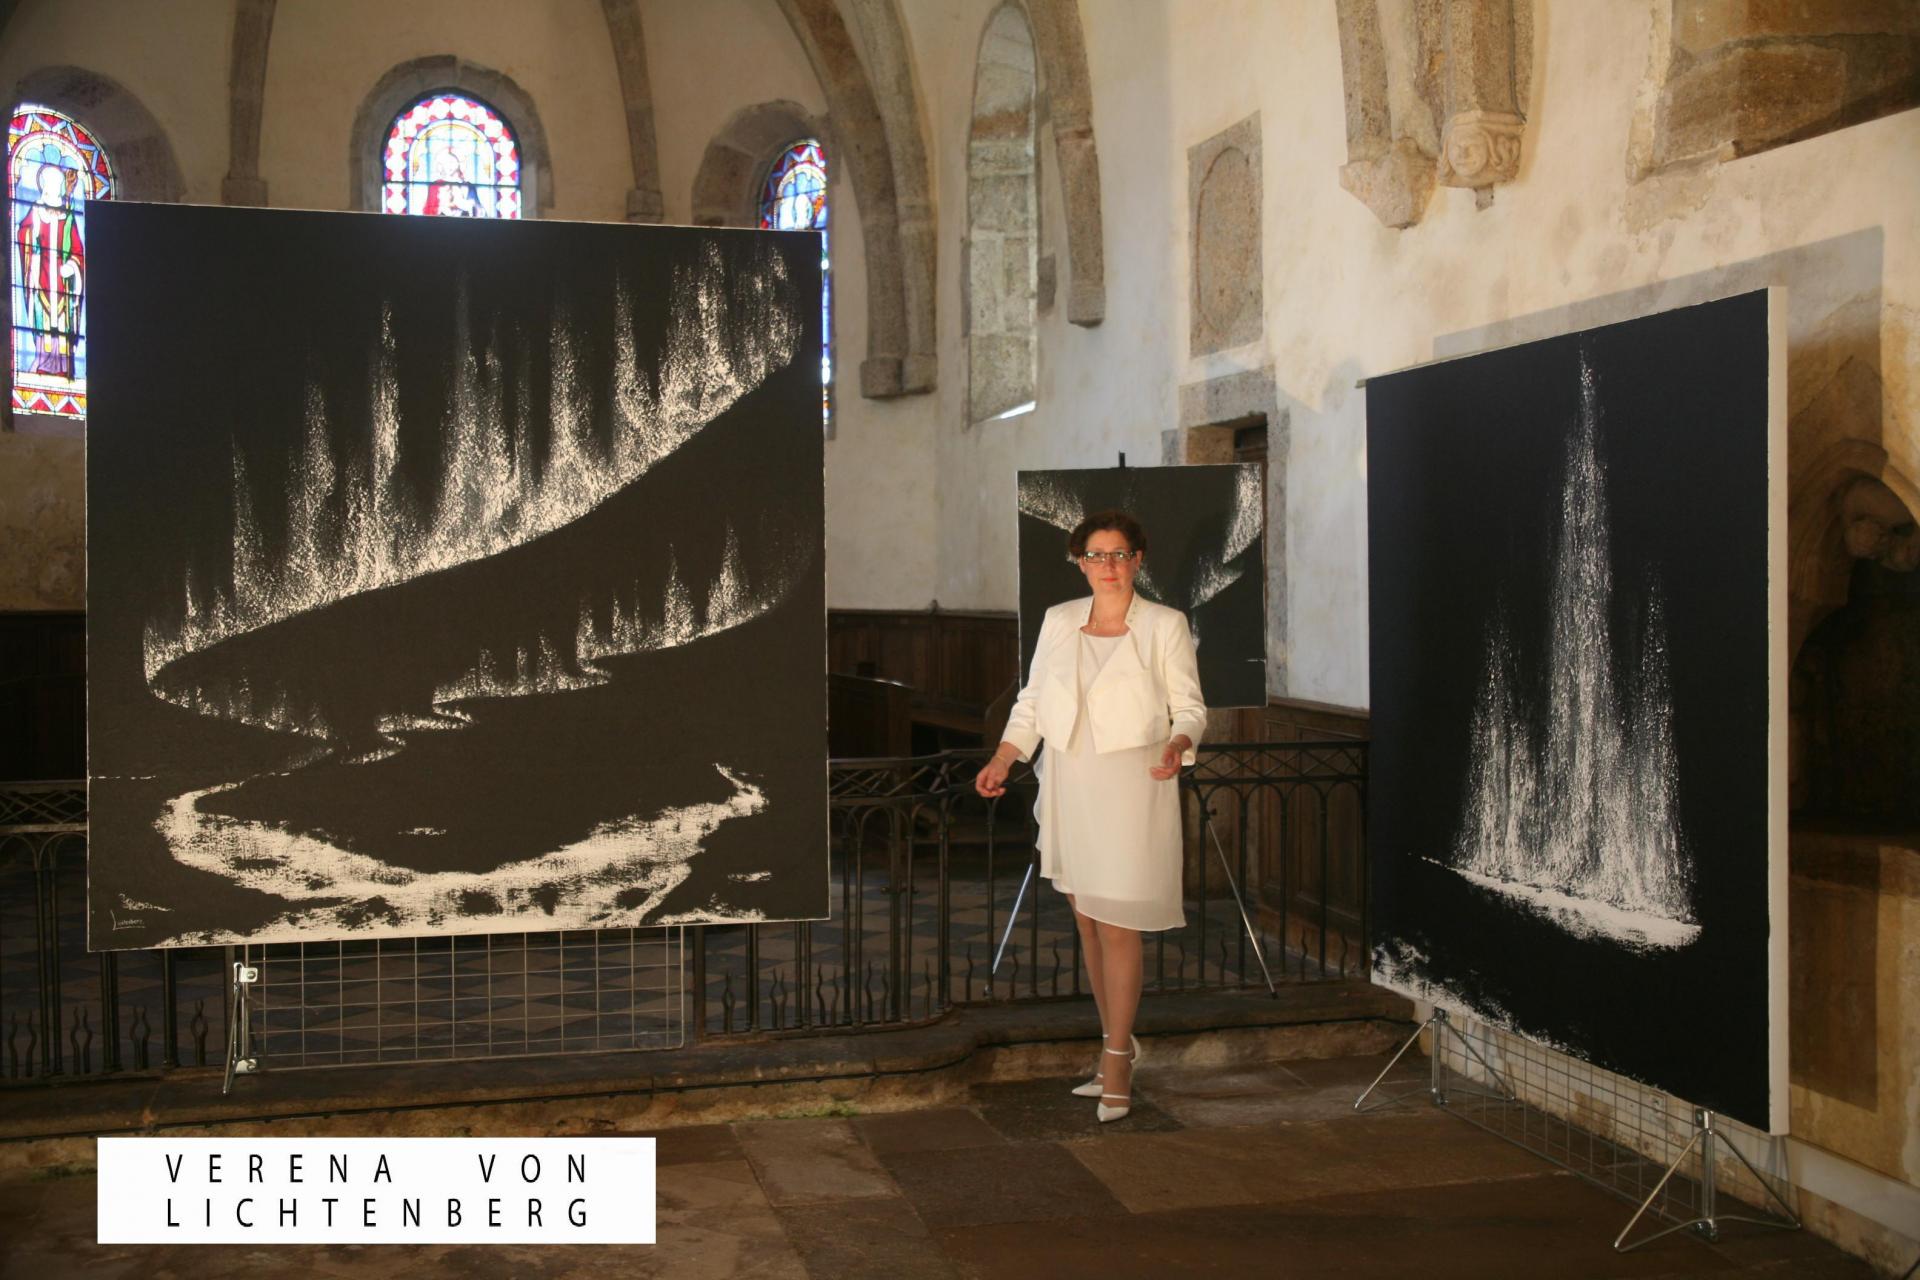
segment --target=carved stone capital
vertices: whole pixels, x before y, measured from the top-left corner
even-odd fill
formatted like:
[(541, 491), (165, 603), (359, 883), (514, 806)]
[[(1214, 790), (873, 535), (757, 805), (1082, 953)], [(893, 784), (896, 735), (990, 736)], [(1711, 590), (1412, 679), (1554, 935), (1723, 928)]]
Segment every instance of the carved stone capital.
[(1470, 110), (1453, 115), (1447, 122), (1443, 134), (1438, 179), (1444, 185), (1471, 188), (1483, 188), (1512, 180), (1518, 172), (1525, 121), (1519, 116), (1511, 113)]

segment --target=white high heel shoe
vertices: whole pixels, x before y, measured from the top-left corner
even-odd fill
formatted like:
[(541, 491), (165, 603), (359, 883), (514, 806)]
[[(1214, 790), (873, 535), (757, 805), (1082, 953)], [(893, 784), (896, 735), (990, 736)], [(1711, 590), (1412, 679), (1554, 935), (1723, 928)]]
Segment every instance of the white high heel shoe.
[[(1100, 1077), (1074, 1087), (1069, 1091), (1074, 1096), (1098, 1098), (1102, 1096), (1104, 1071)], [(1135, 1036), (1130, 1036), (1131, 1048), (1131, 1059), (1136, 1067), (1144, 1060), (1144, 1048)]]
[[(1096, 1118), (1102, 1124), (1125, 1118), (1130, 1112), (1131, 1095), (1108, 1094), (1103, 1092), (1096, 1106)], [(1131, 1056), (1121, 1051), (1103, 1047), (1103, 1053), (1123, 1057)], [(1110, 1108), (1105, 1101), (1109, 1098), (1119, 1099), (1124, 1105)]]

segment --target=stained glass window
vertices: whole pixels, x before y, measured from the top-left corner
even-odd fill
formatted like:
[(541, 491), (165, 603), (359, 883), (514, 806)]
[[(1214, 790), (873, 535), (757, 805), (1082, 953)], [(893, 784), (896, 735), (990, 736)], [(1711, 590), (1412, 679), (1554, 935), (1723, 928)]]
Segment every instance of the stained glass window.
[(382, 157), (384, 180), (382, 209), (389, 213), (517, 219), (521, 216), (520, 159), (515, 133), (493, 109), (475, 98), (453, 91), (437, 91), (416, 101), (397, 116), (389, 131)]
[(826, 161), (820, 141), (807, 138), (793, 144), (772, 164), (761, 195), (759, 225), (763, 229), (788, 230), (816, 230), (821, 233), (822, 305), (822, 346), (823, 421), (831, 421), (831, 328)]
[(85, 201), (112, 197), (113, 175), (105, 152), (87, 130), (73, 119), (44, 105), (24, 104), (15, 107), (10, 124), (8, 181), (12, 234), (12, 406), (16, 412), (86, 417), (85, 301), (87, 280), (84, 226)]

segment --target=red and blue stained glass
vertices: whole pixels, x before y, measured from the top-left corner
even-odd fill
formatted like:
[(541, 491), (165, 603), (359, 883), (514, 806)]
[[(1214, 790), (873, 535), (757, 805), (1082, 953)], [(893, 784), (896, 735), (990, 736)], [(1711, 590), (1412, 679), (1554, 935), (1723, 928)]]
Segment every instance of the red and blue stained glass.
[(425, 96), (400, 113), (391, 126), (383, 152), (384, 183), (382, 208), (385, 212), (440, 216), (518, 219), (521, 215), (520, 160), (515, 134), (493, 109), (478, 100), (456, 92), (442, 91)]
[(48, 107), (24, 103), (15, 109), (10, 123), (8, 183), (12, 234), (12, 404), (14, 411), (82, 418), (86, 415), (85, 299), (87, 290), (84, 214), (86, 200), (112, 198), (113, 176), (106, 153), (86, 129), (71, 118)]
[(759, 223), (761, 229), (788, 230), (815, 230), (821, 232), (822, 304), (822, 347), (823, 421), (831, 418), (831, 325), (826, 161), (821, 143), (810, 138), (791, 145), (772, 166), (762, 192)]

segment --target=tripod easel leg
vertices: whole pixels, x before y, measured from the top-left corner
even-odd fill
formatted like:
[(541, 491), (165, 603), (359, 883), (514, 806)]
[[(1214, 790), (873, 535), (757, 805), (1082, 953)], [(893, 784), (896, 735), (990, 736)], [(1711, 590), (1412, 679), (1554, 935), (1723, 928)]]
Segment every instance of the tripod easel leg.
[(1029, 863), (1024, 877), (1008, 915), (1006, 927), (996, 949), (990, 969), (990, 976), (996, 974), (1018, 920), (1020, 909), (1034, 876), (1034, 864)]
[[(1695, 1132), (1623, 1228), (1612, 1247), (1618, 1252), (1627, 1252), (1677, 1232), (1692, 1229), (1709, 1240), (1718, 1240), (1721, 1222), (1738, 1222), (1784, 1230), (1801, 1230), (1802, 1222), (1766, 1178), (1730, 1140), (1725, 1145), (1785, 1214), (1784, 1218), (1758, 1218), (1746, 1215), (1717, 1214), (1717, 1150), (1721, 1132), (1715, 1127), (1713, 1111), (1701, 1109), (1695, 1111)], [(1638, 1221), (1655, 1204), (1664, 1188), (1697, 1148), (1702, 1162), (1696, 1216), (1663, 1229), (1629, 1245), (1624, 1243)]]
[[(1382, 1071), (1353, 1104), (1354, 1111), (1375, 1110), (1394, 1105), (1420, 1090), (1404, 1090), (1369, 1108), (1362, 1105), (1427, 1030), (1433, 1033), (1428, 1094), (1435, 1106), (1447, 1106), (1451, 1095), (1446, 1084), (1444, 1060), (1446, 1036), (1452, 1024), (1445, 1008), (1436, 1006), (1429, 1018), (1418, 1027), (1400, 1048)], [(1458, 1090), (1471, 1096), (1488, 1098), (1507, 1103), (1518, 1103), (1518, 1095), (1497, 1069), (1477, 1050), (1469, 1039), (1455, 1033), (1462, 1050), (1480, 1064), (1498, 1091), (1470, 1087)]]
[(1270, 993), (1277, 996), (1277, 989), (1263, 953), (1258, 936), (1252, 925), (1242, 896), (1235, 880), (1221, 841), (1211, 822), (1211, 814), (1206, 812), (1203, 804), (1203, 822), (1215, 848), (1240, 915), (1244, 930), (1259, 964)]

